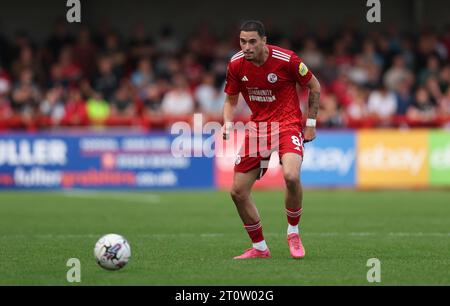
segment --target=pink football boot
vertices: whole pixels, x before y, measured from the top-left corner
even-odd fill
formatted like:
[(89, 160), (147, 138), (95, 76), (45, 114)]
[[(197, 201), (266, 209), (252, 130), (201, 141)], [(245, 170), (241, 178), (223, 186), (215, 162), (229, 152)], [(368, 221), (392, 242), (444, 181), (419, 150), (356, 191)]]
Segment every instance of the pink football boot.
[(303, 258), (305, 255), (305, 250), (302, 244), (299, 234), (293, 233), (289, 234), (287, 239), (291, 255), (294, 258)]
[(254, 248), (249, 248), (251, 249), (247, 249), (242, 255), (234, 257), (234, 259), (243, 259), (262, 258), (268, 258), (270, 257), (270, 253), (269, 249), (264, 250), (266, 251), (261, 251)]

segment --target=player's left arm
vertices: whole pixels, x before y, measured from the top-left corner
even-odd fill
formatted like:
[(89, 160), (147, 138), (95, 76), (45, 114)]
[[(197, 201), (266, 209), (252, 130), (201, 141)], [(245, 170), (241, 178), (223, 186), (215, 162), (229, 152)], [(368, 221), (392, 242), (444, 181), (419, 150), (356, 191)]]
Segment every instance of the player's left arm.
[(318, 114), (320, 99), (320, 91), (321, 89), (320, 84), (316, 77), (313, 74), (307, 85), (309, 89), (308, 108), (308, 115), (304, 132), (304, 142), (309, 142), (315, 139), (316, 135), (316, 119)]
[(313, 140), (316, 136), (316, 120), (319, 108), (320, 96), (320, 90), (321, 90), (319, 81), (317, 79), (302, 60), (294, 53), (291, 57), (289, 64), (291, 74), (297, 82), (302, 86), (309, 88), (308, 109), (308, 115), (306, 125), (304, 132), (304, 142), (309, 142)]

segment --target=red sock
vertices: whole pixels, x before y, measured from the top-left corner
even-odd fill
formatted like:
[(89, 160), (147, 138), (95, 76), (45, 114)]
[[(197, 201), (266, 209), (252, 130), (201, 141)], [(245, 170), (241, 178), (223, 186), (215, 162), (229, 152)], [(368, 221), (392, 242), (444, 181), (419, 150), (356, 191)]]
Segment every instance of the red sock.
[(257, 223), (253, 224), (245, 225), (244, 223), (244, 227), (248, 233), (248, 234), (252, 241), (252, 243), (256, 243), (260, 242), (264, 240), (262, 226), (259, 220)]
[(286, 211), (288, 222), (291, 226), (297, 226), (299, 223), (302, 212), (302, 208), (298, 209), (296, 209), (286, 208)]

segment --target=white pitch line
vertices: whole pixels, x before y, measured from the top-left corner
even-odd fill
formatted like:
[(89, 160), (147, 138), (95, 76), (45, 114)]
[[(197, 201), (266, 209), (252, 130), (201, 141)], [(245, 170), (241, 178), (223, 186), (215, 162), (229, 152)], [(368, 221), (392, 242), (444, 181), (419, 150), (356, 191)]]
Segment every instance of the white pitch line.
[[(310, 233), (304, 233), (301, 235), (306, 237), (311, 236), (318, 236), (322, 237), (339, 236), (361, 237), (368, 236), (381, 236), (383, 237), (387, 236), (394, 237), (450, 237), (450, 233), (440, 232), (432, 232), (428, 233), (418, 232), (398, 232), (384, 233), (352, 232), (348, 233), (328, 232), (318, 233), (320, 232), (312, 232)], [(29, 234), (31, 235), (17, 234), (9, 235), (1, 234), (0, 238), (28, 238), (51, 239), (87, 238), (99, 238), (105, 234), (91, 234)], [(142, 234), (134, 235), (134, 237), (143, 238), (173, 238), (175, 237), (180, 238), (187, 237), (214, 238), (230, 236), (237, 236), (221, 233), (157, 233), (155, 234)], [(284, 237), (285, 233), (265, 233), (264, 235), (269, 237)]]
[(425, 233), (421, 232), (411, 233), (393, 232), (388, 234), (390, 236), (398, 236), (396, 237), (409, 236), (421, 237), (430, 236), (450, 236), (450, 233), (437, 233), (439, 232), (433, 233)]
[[(450, 237), (450, 233), (440, 232), (432, 232), (428, 233), (420, 232), (392, 232), (388, 233), (366, 232), (351, 232), (347, 233), (331, 232), (304, 232), (301, 236), (324, 236), (322, 237), (331, 236), (345, 236), (356, 237), (379, 236), (403, 237)], [(263, 235), (267, 236), (279, 236), (284, 234), (269, 233)]]

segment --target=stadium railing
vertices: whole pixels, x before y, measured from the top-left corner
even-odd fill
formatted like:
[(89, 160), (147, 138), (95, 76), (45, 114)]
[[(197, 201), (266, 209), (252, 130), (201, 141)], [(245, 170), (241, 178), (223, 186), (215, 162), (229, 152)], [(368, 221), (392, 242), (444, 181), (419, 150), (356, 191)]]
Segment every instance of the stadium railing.
[[(185, 122), (191, 125), (193, 124), (193, 114), (188, 115), (174, 116), (157, 116), (153, 117), (145, 116), (138, 116), (131, 118), (116, 116), (110, 116), (103, 120), (92, 120), (86, 119), (75, 123), (65, 120), (57, 122), (46, 116), (39, 116), (34, 119), (25, 119), (17, 115), (0, 121), (0, 131), (15, 130), (35, 131), (47, 129), (54, 127), (84, 127), (95, 126), (116, 127), (120, 126), (127, 127), (138, 127), (149, 130), (166, 130), (170, 129), (171, 125), (176, 122)], [(436, 128), (445, 127), (450, 125), (450, 115), (441, 115), (432, 120), (416, 120), (403, 116), (395, 116), (387, 120), (373, 117), (369, 117), (362, 119), (347, 118), (344, 128), (356, 129), (365, 128), (377, 128), (381, 127), (398, 128), (404, 127), (415, 128)], [(222, 122), (221, 116), (215, 115), (204, 115), (203, 119), (203, 123), (214, 121), (215, 122)], [(236, 121), (248, 122), (249, 117), (247, 116), (236, 117)], [(318, 128), (323, 127), (322, 123), (318, 121)]]

